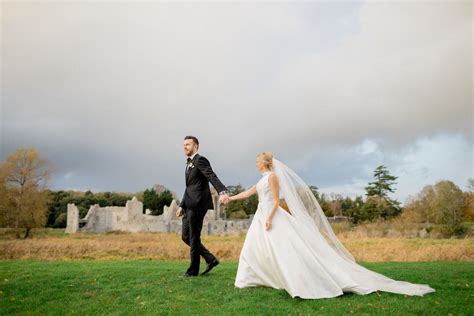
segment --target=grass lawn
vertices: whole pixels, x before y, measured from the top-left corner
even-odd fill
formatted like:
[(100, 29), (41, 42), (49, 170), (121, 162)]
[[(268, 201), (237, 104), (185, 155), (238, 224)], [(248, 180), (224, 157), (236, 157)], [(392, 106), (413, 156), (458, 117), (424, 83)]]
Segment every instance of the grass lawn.
[(337, 298), (316, 300), (292, 299), (285, 291), (266, 288), (256, 288), (238, 289), (233, 286), (237, 262), (223, 262), (208, 275), (189, 279), (179, 277), (187, 267), (188, 261), (127, 260), (91, 261), (84, 260), (66, 261), (4, 260), (0, 262), (0, 315), (15, 314), (162, 314), (260, 314), (275, 315), (302, 314), (335, 315), (354, 314), (365, 315), (474, 315), (474, 264), (470, 262), (412, 262), (362, 263), (365, 267), (395, 279), (427, 284), (436, 289), (435, 293), (428, 294), (424, 297), (413, 297), (383, 292), (366, 295), (346, 294)]

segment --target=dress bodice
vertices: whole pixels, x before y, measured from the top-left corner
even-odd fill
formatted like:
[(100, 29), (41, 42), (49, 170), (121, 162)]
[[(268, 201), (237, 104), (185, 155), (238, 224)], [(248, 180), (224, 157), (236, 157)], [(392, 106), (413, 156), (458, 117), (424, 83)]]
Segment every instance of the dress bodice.
[(273, 203), (274, 199), (273, 198), (273, 194), (270, 187), (268, 180), (269, 177), (271, 173), (272, 172), (269, 171), (262, 173), (262, 177), (258, 182), (256, 186), (258, 198), (259, 203)]

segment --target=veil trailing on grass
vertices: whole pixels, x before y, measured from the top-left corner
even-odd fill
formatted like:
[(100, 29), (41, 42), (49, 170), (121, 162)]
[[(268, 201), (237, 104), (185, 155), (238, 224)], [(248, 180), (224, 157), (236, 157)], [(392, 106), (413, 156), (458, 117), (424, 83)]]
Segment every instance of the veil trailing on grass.
[(273, 157), (273, 165), (274, 171), (278, 179), (281, 193), (286, 202), (291, 213), (305, 229), (320, 233), (331, 247), (344, 259), (351, 262), (355, 262), (354, 258), (351, 254), (337, 238), (332, 229), (323, 211), (313, 193), (308, 186), (294, 171), (278, 160)]

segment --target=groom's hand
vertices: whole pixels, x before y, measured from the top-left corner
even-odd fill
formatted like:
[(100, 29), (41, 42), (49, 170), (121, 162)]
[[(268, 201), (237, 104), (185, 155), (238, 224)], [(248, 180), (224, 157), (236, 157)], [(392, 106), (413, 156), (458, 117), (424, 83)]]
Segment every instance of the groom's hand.
[(183, 211), (182, 207), (179, 207), (177, 211), (176, 210), (176, 215), (177, 217), (181, 217), (183, 215)]
[(229, 203), (230, 202), (229, 197), (227, 193), (223, 193), (222, 195), (221, 193), (219, 198), (221, 203), (225, 204), (225, 205)]

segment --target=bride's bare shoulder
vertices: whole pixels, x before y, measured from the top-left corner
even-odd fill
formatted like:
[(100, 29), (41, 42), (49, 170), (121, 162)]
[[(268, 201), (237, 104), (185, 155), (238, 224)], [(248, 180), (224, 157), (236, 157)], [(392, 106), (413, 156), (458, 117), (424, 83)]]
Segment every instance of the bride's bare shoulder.
[(278, 179), (275, 173), (275, 172), (272, 171), (269, 175), (269, 182), (272, 183), (278, 183)]

